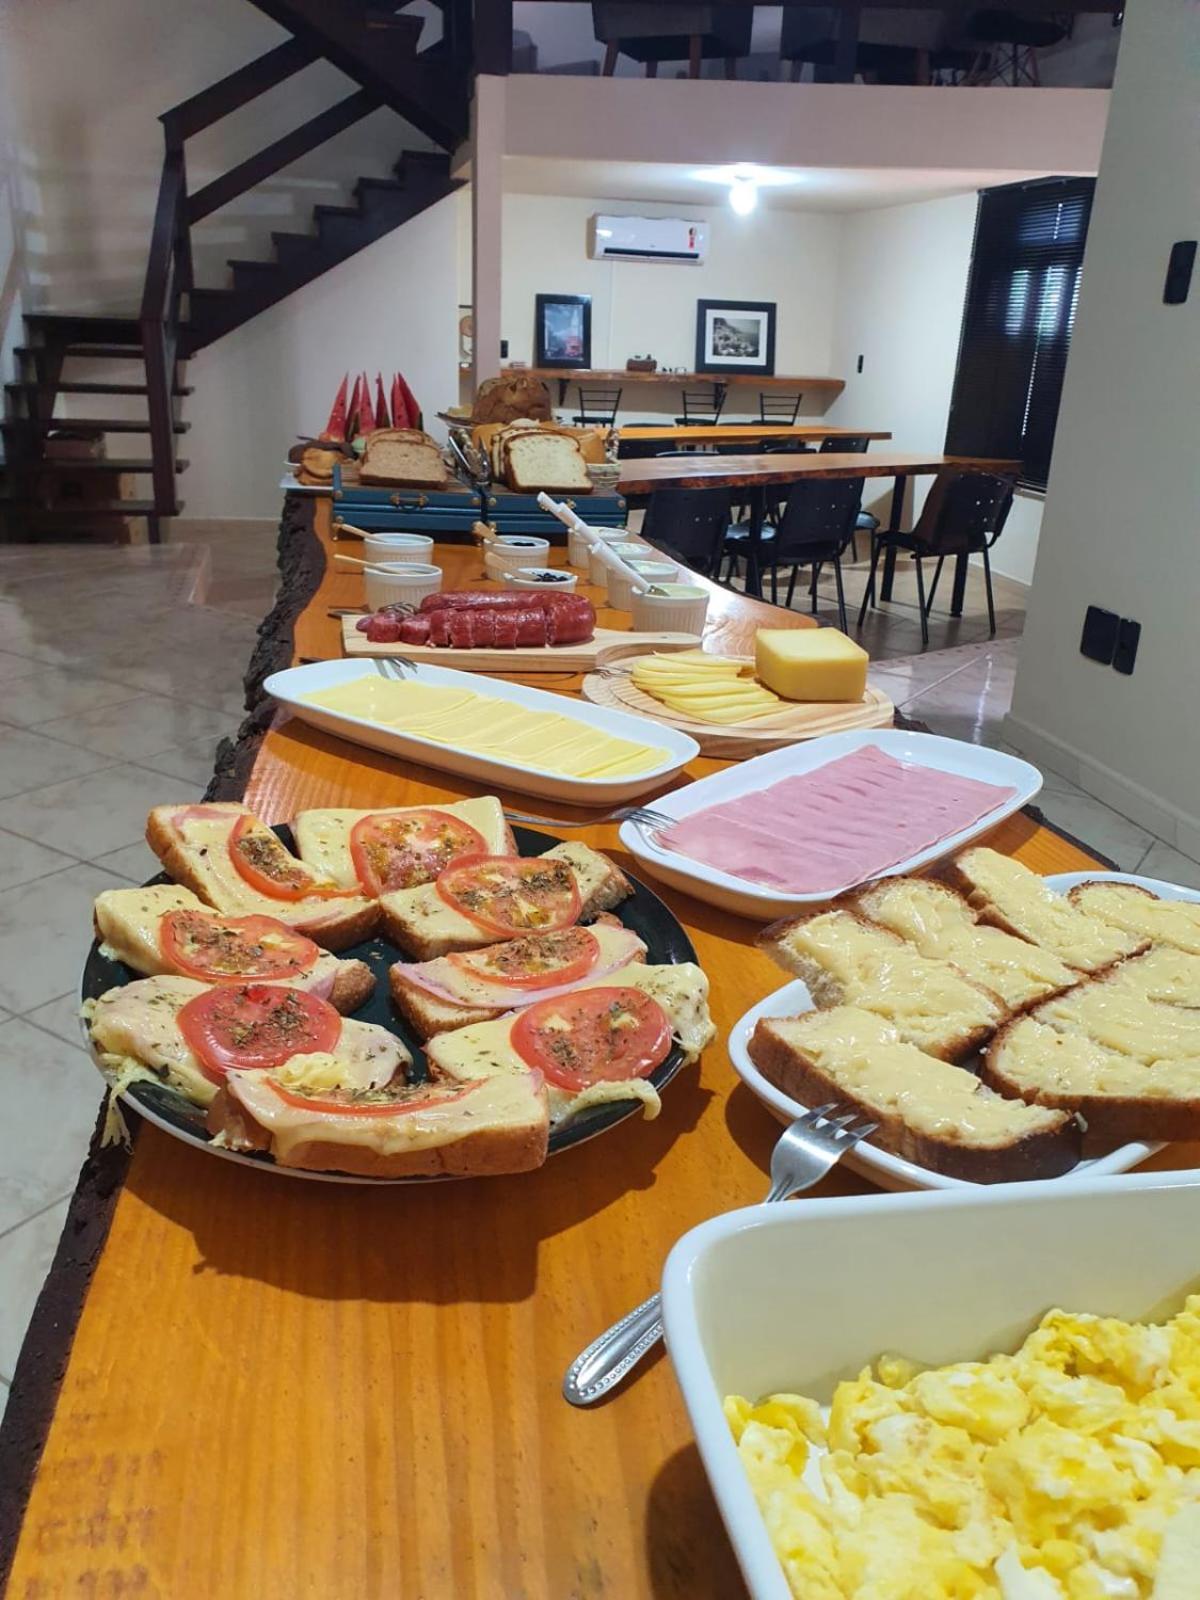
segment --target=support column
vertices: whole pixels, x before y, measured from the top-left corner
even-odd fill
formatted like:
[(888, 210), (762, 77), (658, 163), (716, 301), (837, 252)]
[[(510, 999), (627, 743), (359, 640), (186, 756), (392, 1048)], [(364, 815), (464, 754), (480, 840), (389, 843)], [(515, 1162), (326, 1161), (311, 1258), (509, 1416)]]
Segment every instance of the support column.
[(476, 79), (472, 118), (472, 288), (474, 327), (473, 389), (500, 370), (503, 186), (507, 77), (481, 76)]

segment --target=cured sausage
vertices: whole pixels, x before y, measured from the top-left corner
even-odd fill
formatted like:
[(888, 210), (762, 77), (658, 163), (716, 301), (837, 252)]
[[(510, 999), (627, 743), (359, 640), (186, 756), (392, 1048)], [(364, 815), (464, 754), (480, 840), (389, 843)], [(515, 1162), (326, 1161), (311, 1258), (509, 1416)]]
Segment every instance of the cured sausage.
[(596, 611), (588, 598), (576, 595), (469, 591), (452, 591), (447, 594), (426, 596), (418, 613), (401, 618), (388, 608), (357, 624), (373, 642), (425, 645), (447, 648), (497, 648), (538, 647), (579, 643), (593, 638)]
[(591, 601), (585, 597), (572, 595), (555, 595), (545, 597), (549, 603), (546, 610), (547, 624), (547, 643), (551, 645), (585, 642), (593, 637), (595, 626), (595, 611)]
[(513, 591), (492, 591), (452, 590), (424, 596), (419, 608), (422, 613), (446, 609), (525, 609), (531, 604), (531, 597), (527, 592)]

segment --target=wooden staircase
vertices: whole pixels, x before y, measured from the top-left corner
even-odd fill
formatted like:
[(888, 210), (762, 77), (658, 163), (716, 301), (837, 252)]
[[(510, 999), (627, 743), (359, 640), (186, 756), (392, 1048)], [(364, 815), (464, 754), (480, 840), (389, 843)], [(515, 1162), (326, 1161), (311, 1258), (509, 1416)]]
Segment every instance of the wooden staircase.
[[(287, 41), (162, 116), (165, 152), (140, 313), (136, 317), (39, 312), (25, 317), (26, 342), (16, 350), (16, 380), (6, 384), (4, 490), (0, 498), (3, 537), (14, 539), (78, 530), (98, 520), (146, 517), (152, 543), (160, 538), (160, 519), (180, 513), (178, 438), (189, 426), (177, 413), (188, 392), (181, 365), (196, 353), (448, 195), (459, 185), (450, 175), (451, 153), (468, 133), (471, 74), (471, 0), (434, 0), (441, 14), (441, 38), (422, 50), (423, 20), (407, 12), (408, 0), (250, 0), (292, 34)], [(230, 283), (209, 288), (194, 283), (190, 230), (208, 216), (382, 106), (388, 106), (441, 147), (436, 151), (404, 150), (388, 179), (360, 179), (352, 206), (315, 206), (312, 233), (275, 232), (271, 260), (230, 259)], [(323, 56), (359, 85), (353, 93), (195, 192), (187, 192), (185, 142)], [(143, 436), (148, 444), (114, 456), (61, 455), (63, 436)], [(120, 498), (119, 474), (150, 480), (150, 494), (143, 498)], [(145, 415), (125, 415), (128, 403), (145, 397)]]

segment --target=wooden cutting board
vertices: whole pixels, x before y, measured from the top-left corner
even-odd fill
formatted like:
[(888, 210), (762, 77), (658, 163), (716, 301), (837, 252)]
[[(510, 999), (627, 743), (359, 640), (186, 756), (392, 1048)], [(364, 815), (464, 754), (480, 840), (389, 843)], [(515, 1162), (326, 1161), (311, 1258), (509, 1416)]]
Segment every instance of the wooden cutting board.
[(863, 700), (856, 703), (784, 702), (784, 709), (772, 715), (732, 724), (718, 724), (679, 714), (634, 685), (629, 675), (635, 656), (607, 662), (605, 671), (588, 674), (582, 681), (582, 695), (594, 704), (630, 711), (688, 733), (699, 742), (702, 755), (729, 760), (746, 759), (803, 740), (853, 729), (892, 726), (895, 705), (880, 691), (869, 686)]
[(465, 671), (520, 673), (543, 671), (589, 672), (606, 663), (624, 656), (697, 648), (701, 642), (699, 636), (680, 632), (638, 633), (597, 627), (593, 639), (579, 644), (508, 649), (491, 647), (477, 649), (373, 643), (356, 629), (357, 616), (342, 617), (344, 655), (351, 657), (391, 658), (402, 657), (420, 663), (433, 663)]

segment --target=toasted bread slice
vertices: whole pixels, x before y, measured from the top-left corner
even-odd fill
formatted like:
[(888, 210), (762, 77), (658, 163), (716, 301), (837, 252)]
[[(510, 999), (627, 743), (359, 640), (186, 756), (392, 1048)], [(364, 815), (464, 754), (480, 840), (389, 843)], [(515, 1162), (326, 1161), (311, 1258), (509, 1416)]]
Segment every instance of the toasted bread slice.
[(418, 1085), (398, 1097), (395, 1116), (379, 1112), (377, 1104), (369, 1116), (349, 1110), (301, 1108), (281, 1098), (268, 1074), (232, 1074), (208, 1111), (207, 1125), (230, 1149), (270, 1151), (278, 1165), (309, 1170), (342, 1172), (381, 1180), (428, 1176), (488, 1176), (532, 1170), (544, 1164), (548, 1148), (549, 1120), (547, 1097), (540, 1074), (527, 1072), (454, 1087), (437, 1084)]
[(1169, 945), (1200, 957), (1200, 902), (1164, 900), (1146, 888), (1135, 884), (1103, 881), (1092, 881), (1077, 885), (1068, 891), (1067, 898), (1076, 909), (1091, 918), (1136, 938), (1146, 938), (1157, 944)]
[[(467, 968), (447, 957), (421, 964), (394, 963), (389, 972), (391, 996), (399, 1012), (422, 1039), (493, 1018), (594, 981), (632, 961), (645, 961), (646, 946), (640, 938), (605, 912), (590, 925), (598, 949), (593, 967), (568, 985), (555, 985), (549, 978), (543, 986), (528, 981), (538, 970), (539, 959), (559, 960), (562, 935), (533, 934), (484, 948)], [(514, 974), (522, 978), (521, 984), (496, 982), (496, 973)]]
[(981, 924), (963, 894), (944, 883), (924, 877), (893, 877), (883, 879), (848, 896), (846, 903), (908, 941), (924, 956), (950, 961), (974, 981), (996, 992), (1012, 1015), (1077, 983), (1081, 975), (1053, 953), (995, 927)]
[(351, 851), (351, 833), (356, 824), (368, 817), (393, 817), (434, 810), (451, 815), (476, 830), (482, 838), (484, 854), (517, 854), (514, 839), (499, 800), (492, 795), (450, 802), (434, 807), (388, 807), (375, 810), (343, 808), (311, 809), (298, 813), (292, 824), (298, 857), (316, 873), (333, 881), (343, 888), (366, 892), (358, 880)]
[[(447, 903), (432, 884), (383, 895), (378, 902), (386, 935), (402, 949), (420, 961), (428, 961), (455, 951), (479, 949), (496, 942), (497, 937)], [(632, 892), (630, 882), (608, 858), (579, 842), (559, 843), (537, 859), (568, 864), (579, 888), (581, 907), (578, 922), (585, 923), (617, 905)]]
[(771, 925), (760, 935), (759, 942), (782, 965), (805, 981), (817, 1007), (823, 1009), (848, 1003), (870, 1011), (895, 1026), (901, 1038), (941, 1060), (958, 1062), (978, 1048), (1008, 1016), (1007, 1008), (996, 993), (969, 978), (949, 962), (924, 956), (895, 933), (844, 907), (818, 912)]
[(930, 1170), (967, 1181), (990, 1183), (1057, 1176), (1077, 1164), (1081, 1150), (1081, 1130), (1068, 1114), (1022, 1104), (989, 1091), (971, 1072), (927, 1055), (903, 1040), (892, 1024), (858, 1007), (846, 1006), (793, 1018), (761, 1018), (747, 1046), (753, 1062), (772, 1084), (803, 1105), (813, 1106), (835, 1101), (880, 1124), (869, 1142)]
[(1101, 1141), (1122, 1143), (1132, 1140), (1172, 1140), (1200, 1138), (1200, 1058), (1179, 1058), (1152, 1064), (1109, 1048), (1087, 1034), (1064, 1031), (1043, 1021), (1036, 1012), (1021, 1016), (1000, 1030), (986, 1051), (981, 1076), (986, 1084), (1002, 1093), (1044, 1106), (1081, 1113), (1091, 1135)]
[(1105, 969), (1116, 960), (1148, 949), (1148, 938), (1114, 929), (1084, 914), (1065, 897), (1050, 890), (1041, 877), (1016, 860), (984, 846), (967, 851), (954, 860), (947, 875), (951, 884), (964, 892), (982, 920), (1054, 953), (1068, 966), (1092, 975)]
[[(248, 808), (238, 803), (219, 803), (156, 806), (148, 815), (146, 840), (170, 876), (215, 909), (231, 915), (265, 914), (301, 931), (328, 950), (338, 951), (368, 939), (375, 931), (378, 921), (377, 901), (350, 894), (328, 895), (335, 886), (290, 855)], [(269, 839), (273, 858), (285, 866), (306, 871), (318, 893), (295, 901), (261, 894), (239, 874), (231, 856), (232, 836), (241, 817), (251, 818), (255, 838)]]
[[(120, 961), (142, 977), (166, 974), (194, 976), (169, 961), (162, 947), (161, 929), (163, 918), (173, 911), (199, 912), (219, 925), (225, 914), (214, 911), (188, 890), (172, 884), (155, 884), (143, 887), (103, 891), (94, 904), (94, 923), (103, 954)], [(361, 960), (341, 960), (323, 951), (306, 971), (254, 980), (304, 989), (328, 999), (341, 1013), (353, 1011), (369, 999), (376, 983), (370, 968)]]
[[(1152, 950), (1149, 954), (1115, 966), (1102, 976), (1038, 1006), (1031, 1014), (1038, 1021), (1065, 1033), (1086, 1036), (1105, 1048), (1152, 1066), (1189, 1058), (1200, 1064), (1200, 991), (1180, 992), (1155, 958), (1159, 953)], [(1184, 961), (1200, 965), (1196, 958), (1181, 956)]]

